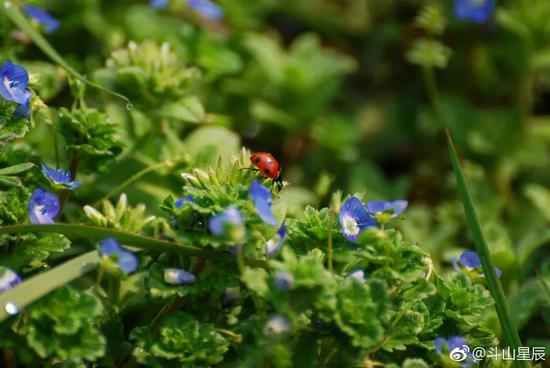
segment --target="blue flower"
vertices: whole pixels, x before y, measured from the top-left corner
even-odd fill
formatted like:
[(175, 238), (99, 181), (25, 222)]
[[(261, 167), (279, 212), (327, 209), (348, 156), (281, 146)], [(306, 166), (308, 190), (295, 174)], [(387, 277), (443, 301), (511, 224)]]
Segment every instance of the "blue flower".
[(236, 241), (241, 241), (244, 237), (243, 217), (239, 210), (233, 207), (228, 207), (225, 211), (220, 214), (214, 216), (209, 219), (209, 228), (211, 233), (215, 235), (224, 236), (229, 236)]
[(279, 335), (287, 332), (290, 330), (291, 326), (288, 320), (284, 317), (280, 315), (276, 314), (271, 316), (267, 322), (265, 328), (265, 333), (272, 335)]
[(75, 189), (81, 185), (82, 181), (71, 181), (71, 174), (70, 170), (65, 171), (62, 169), (54, 169), (47, 166), (46, 164), (42, 163), (42, 171), (47, 178), (55, 185), (60, 185), (68, 189)]
[(276, 252), (281, 246), (284, 242), (286, 238), (286, 226), (283, 221), (283, 223), (275, 235), (268, 241), (265, 244), (267, 254), (272, 254)]
[(30, 102), (32, 95), (30, 91), (26, 90), (25, 93), (25, 97), (27, 98), (25, 102), (19, 105), (15, 112), (15, 117), (19, 118), (23, 117), (24, 118), (29, 119), (31, 110), (30, 107)]
[(465, 20), (469, 20), (478, 23), (483, 23), (487, 21), (490, 17), (494, 9), (495, 5), (495, 0), (455, 0), (454, 4), (455, 12), (456, 16), (460, 19)]
[(377, 226), (375, 219), (370, 216), (365, 207), (357, 197), (353, 196), (344, 202), (339, 213), (339, 220), (342, 232), (345, 237), (352, 242), (356, 242), (361, 232), (368, 228), (372, 228)]
[(380, 214), (391, 211), (391, 216), (395, 217), (399, 215), (407, 208), (408, 202), (405, 200), (397, 200), (393, 201), (371, 201), (366, 204), (366, 208), (370, 215), (375, 215)]
[(350, 273), (346, 278), (346, 280), (355, 280), (361, 282), (365, 282), (366, 279), (365, 278), (364, 271), (359, 269)]
[(33, 193), (29, 201), (28, 208), (29, 218), (32, 224), (54, 224), (54, 219), (58, 214), (60, 210), (60, 203), (59, 199), (55, 194), (44, 191), (42, 188), (38, 188)]
[(249, 190), (249, 194), (254, 204), (256, 211), (260, 217), (263, 221), (274, 226), (278, 225), (278, 222), (273, 213), (272, 208), (272, 196), (271, 191), (261, 184), (256, 178), (251, 185)]
[(166, 8), (168, 4), (168, 0), (150, 0), (150, 4), (149, 2), (150, 7), (154, 8), (155, 9), (164, 9)]
[(31, 96), (27, 89), (29, 81), (29, 76), (26, 70), (22, 66), (5, 61), (0, 69), (0, 77), (1, 81), (0, 86), (0, 94), (4, 99), (20, 104), (27, 104)]
[(274, 279), (276, 288), (282, 291), (287, 291), (291, 289), (293, 285), (294, 281), (293, 277), (290, 273), (282, 271), (280, 271), (275, 274)]
[(0, 267), (0, 294), (12, 288), (21, 282), (21, 278), (12, 270), (8, 268), (2, 267)]
[(116, 239), (110, 237), (103, 239), (100, 243), (100, 254), (104, 257), (113, 257), (116, 261), (118, 266), (127, 273), (130, 273), (137, 269), (138, 263), (137, 257), (131, 252), (123, 249), (120, 245)]
[(40, 7), (35, 6), (26, 4), (27, 5), (23, 5), (23, 10), (28, 16), (46, 27), (45, 30), (48, 34), (52, 32), (59, 28), (60, 22), (49, 14), (46, 10)]
[[(470, 349), (465, 338), (461, 336), (451, 336), (446, 339), (442, 337), (438, 337), (434, 342), (436, 352), (441, 355), (444, 354), (449, 357), (456, 362), (462, 362), (461, 366), (465, 367), (473, 365), (474, 363), (473, 357), (470, 351)], [(443, 347), (446, 347), (446, 352), (443, 351)]]
[(223, 17), (223, 11), (221, 7), (209, 0), (187, 0), (187, 5), (196, 12), (202, 16), (209, 19), (218, 20)]
[(169, 284), (174, 285), (190, 285), (196, 282), (196, 277), (193, 273), (186, 271), (182, 269), (174, 268), (164, 268), (164, 281)]
[[(467, 271), (476, 270), (482, 272), (482, 266), (478, 255), (476, 252), (467, 250), (462, 253), (459, 258), (453, 256), (452, 261), (453, 267), (457, 270), (461, 271), (461, 264)], [(495, 270), (497, 277), (501, 277), (501, 271), (495, 266)]]
[(187, 195), (187, 196), (176, 199), (175, 203), (175, 207), (177, 208), (181, 208), (186, 202), (196, 203), (191, 195)]

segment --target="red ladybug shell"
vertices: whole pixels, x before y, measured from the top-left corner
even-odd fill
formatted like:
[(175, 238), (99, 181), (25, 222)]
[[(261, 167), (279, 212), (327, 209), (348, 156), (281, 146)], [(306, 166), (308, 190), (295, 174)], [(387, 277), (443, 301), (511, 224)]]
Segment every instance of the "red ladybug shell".
[(273, 179), (278, 179), (280, 172), (280, 168), (279, 164), (275, 158), (271, 154), (264, 152), (259, 152), (251, 155), (250, 158), (252, 164), (256, 166), (265, 177)]

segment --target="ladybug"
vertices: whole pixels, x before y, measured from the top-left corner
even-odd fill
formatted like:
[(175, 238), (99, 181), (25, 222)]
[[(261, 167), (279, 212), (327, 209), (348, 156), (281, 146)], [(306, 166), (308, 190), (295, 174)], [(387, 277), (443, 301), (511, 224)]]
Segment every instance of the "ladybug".
[(281, 173), (281, 168), (278, 162), (271, 154), (264, 152), (259, 152), (251, 155), (250, 159), (253, 165), (257, 167), (258, 171), (262, 172), (262, 175), (273, 180), (272, 186), (276, 184), (278, 192), (280, 192), (283, 186), (283, 183)]

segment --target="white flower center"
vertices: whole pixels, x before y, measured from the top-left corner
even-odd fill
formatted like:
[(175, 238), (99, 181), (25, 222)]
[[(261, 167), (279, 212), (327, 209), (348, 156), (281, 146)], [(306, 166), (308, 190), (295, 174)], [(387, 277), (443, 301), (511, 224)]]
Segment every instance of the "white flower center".
[(34, 207), (34, 212), (37, 216), (41, 216), (47, 213), (46, 208), (44, 205), (43, 205), (38, 205)]
[(344, 219), (344, 228), (347, 234), (350, 235), (354, 236), (359, 234), (360, 230), (359, 225), (356, 219), (351, 216), (346, 216)]

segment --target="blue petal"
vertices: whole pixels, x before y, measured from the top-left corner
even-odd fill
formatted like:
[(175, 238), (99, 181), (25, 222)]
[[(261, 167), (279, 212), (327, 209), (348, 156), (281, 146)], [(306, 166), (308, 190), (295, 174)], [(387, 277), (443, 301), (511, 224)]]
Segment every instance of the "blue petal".
[(404, 200), (396, 200), (392, 202), (391, 206), (393, 209), (394, 210), (393, 213), (394, 216), (397, 216), (404, 212), (408, 205), (408, 201)]
[(345, 278), (347, 279), (356, 280), (360, 282), (364, 282), (365, 280), (365, 278), (364, 271), (359, 269), (352, 272)]
[(293, 284), (294, 280), (293, 276), (287, 272), (284, 272), (280, 271), (275, 274), (274, 279), (276, 288), (282, 291), (287, 291), (291, 289)]
[(263, 221), (270, 224), (274, 226), (278, 225), (278, 222), (274, 215), (272, 211), (272, 195), (269, 189), (264, 186), (256, 179), (252, 183), (249, 190), (249, 194), (254, 204), (256, 211), (260, 217)]
[(187, 196), (176, 199), (175, 203), (175, 207), (177, 208), (181, 208), (184, 204), (185, 203), (187, 202), (196, 203), (191, 195), (187, 195)]
[(468, 346), (467, 341), (463, 336), (450, 336), (447, 340), (447, 344), (450, 351), (456, 348), (460, 348), (464, 346), (464, 345)]
[(227, 225), (242, 225), (243, 221), (242, 215), (236, 208), (232, 207), (228, 207), (225, 211), (220, 214), (214, 216), (209, 219), (209, 228), (211, 233), (215, 235), (223, 235), (226, 231)]
[(273, 238), (268, 241), (265, 245), (267, 254), (274, 254), (281, 246), (284, 242), (286, 238), (286, 226), (284, 222), (283, 223)]
[(129, 251), (127, 251), (122, 249), (119, 253), (119, 258), (117, 263), (119, 267), (127, 273), (129, 274), (130, 273), (137, 269), (138, 264), (138, 260), (136, 255)]
[(132, 252), (122, 249), (119, 243), (116, 239), (110, 237), (103, 239), (100, 243), (100, 253), (104, 256), (111, 257), (109, 256), (118, 255), (117, 264), (118, 266), (127, 273), (131, 273), (137, 268), (138, 264), (138, 260), (136, 256)]
[(168, 0), (151, 0), (149, 4), (152, 8), (157, 9), (162, 9), (166, 8), (168, 4)]
[(38, 22), (46, 27), (45, 31), (48, 33), (55, 31), (60, 25), (59, 21), (50, 15), (45, 9), (36, 6), (25, 4), (27, 5), (23, 5), (23, 9), (27, 15)]
[(479, 257), (477, 253), (473, 251), (464, 251), (461, 255), (459, 259), (459, 262), (464, 266), (470, 268), (477, 268), (481, 267), (481, 263)]
[[(25, 102), (19, 105), (14, 114), (16, 118), (22, 118), (29, 119), (30, 117), (31, 112), (30, 103), (30, 97)], [(30, 92), (26, 91), (26, 96), (27, 94), (30, 96)]]
[(454, 256), (453, 256), (451, 260), (452, 262), (453, 268), (458, 271), (462, 271), (459, 265), (458, 264), (458, 257)]
[(28, 103), (30, 94), (27, 90), (29, 79), (28, 72), (21, 66), (7, 61), (4, 62), (0, 71), (0, 94), (5, 99), (20, 104)]
[(404, 200), (396, 200), (392, 202), (388, 201), (372, 201), (367, 203), (366, 206), (367, 211), (371, 214), (376, 214), (385, 212), (391, 210), (393, 210), (392, 216), (398, 216), (406, 209), (408, 205), (408, 201)]
[(220, 6), (214, 3), (209, 0), (187, 0), (187, 5), (196, 12), (202, 16), (209, 19), (218, 20), (223, 17), (223, 11)]
[(21, 278), (12, 270), (8, 268), (2, 267), (0, 267), (0, 294), (12, 288), (21, 282)]
[(495, 268), (495, 272), (497, 276), (497, 277), (501, 277), (502, 273), (500, 269), (496, 267)]
[(116, 239), (110, 237), (103, 239), (100, 243), (100, 250), (101, 254), (106, 255), (110, 255), (117, 254), (119, 253), (121, 249), (120, 245)]
[(455, 0), (454, 4), (456, 16), (460, 19), (466, 20), (470, 20), (477, 23), (483, 23), (489, 19), (494, 9), (495, 4), (494, 0)]
[[(367, 228), (376, 227), (377, 225), (375, 219), (370, 216), (362, 202), (357, 197), (353, 196), (345, 201), (339, 213), (339, 219), (342, 232), (345, 237), (352, 242), (356, 242), (361, 232)], [(355, 231), (351, 231), (348, 227), (350, 221), (354, 221), (357, 228)]]
[(196, 282), (196, 277), (193, 273), (186, 271), (182, 269), (174, 268), (165, 268), (164, 271), (164, 281), (169, 284), (174, 285), (188, 285), (192, 284)]
[(54, 223), (54, 219), (58, 214), (60, 210), (60, 202), (58, 197), (54, 194), (45, 191), (41, 188), (37, 188), (30, 197), (28, 208), (30, 221), (34, 224), (50, 224)]
[(71, 178), (72, 176), (70, 170), (65, 171), (62, 169), (54, 169), (47, 166), (46, 164), (42, 163), (42, 170), (45, 176), (53, 182), (53, 183), (62, 185), (70, 189), (75, 189), (81, 185), (82, 181), (72, 181)]
[(390, 202), (384, 201), (371, 201), (366, 204), (367, 211), (372, 214), (380, 213), (384, 212), (390, 208)]

